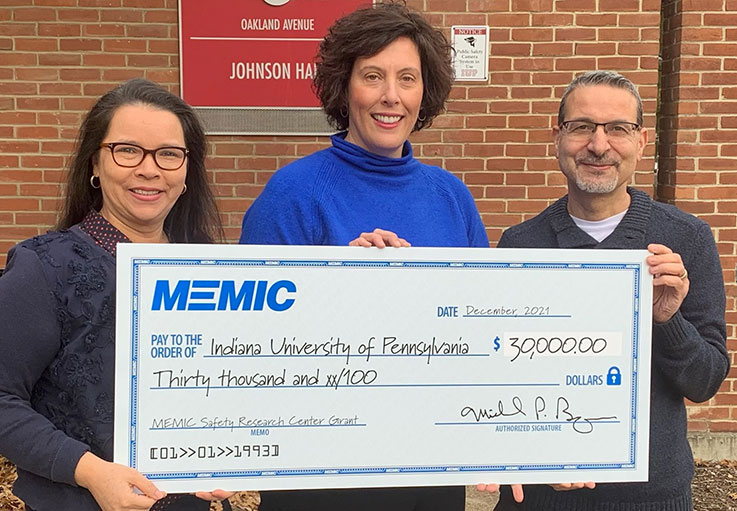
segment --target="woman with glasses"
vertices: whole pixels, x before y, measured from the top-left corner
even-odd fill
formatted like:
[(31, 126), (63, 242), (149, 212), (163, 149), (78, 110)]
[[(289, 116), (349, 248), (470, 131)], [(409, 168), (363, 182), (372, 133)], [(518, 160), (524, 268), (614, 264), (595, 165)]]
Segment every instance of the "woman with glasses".
[(88, 113), (80, 129), (77, 148), (71, 162), (56, 230), (20, 243), (9, 252), (6, 271), (0, 279), (0, 411), (0, 452), (18, 466), (18, 477), (13, 489), (30, 510), (135, 510), (139, 509), (208, 510), (208, 500), (229, 495), (221, 491), (193, 496), (166, 496), (133, 468), (112, 463), (115, 282), (116, 243), (134, 242), (167, 243), (210, 243), (222, 238), (222, 230), (212, 193), (208, 187), (204, 163), (206, 150), (205, 134), (192, 109), (180, 99), (152, 82), (135, 78), (104, 94)]

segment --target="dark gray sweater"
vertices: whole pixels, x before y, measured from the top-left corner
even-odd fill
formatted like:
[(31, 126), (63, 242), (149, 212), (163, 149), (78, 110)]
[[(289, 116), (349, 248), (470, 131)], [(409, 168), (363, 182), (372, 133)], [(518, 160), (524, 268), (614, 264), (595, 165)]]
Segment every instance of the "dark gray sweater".
[(684, 397), (696, 402), (706, 401), (717, 392), (729, 369), (729, 361), (726, 348), (725, 293), (722, 273), (717, 250), (710, 228), (706, 223), (672, 206), (653, 201), (646, 193), (630, 188), (631, 204), (623, 219), (611, 235), (599, 243), (577, 227), (567, 211), (567, 197), (562, 198), (534, 218), (505, 231), (498, 246), (508, 248), (645, 249), (649, 243), (663, 244), (681, 255), (690, 278), (690, 289), (679, 311), (666, 323), (654, 324), (652, 334), (652, 364), (649, 469), (649, 483), (601, 483), (593, 490), (584, 489), (558, 493), (545, 485), (526, 485), (523, 505), (514, 504), (509, 488), (504, 487), (497, 510), (572, 511), (688, 511), (692, 509), (690, 487), (693, 471), (693, 458), (686, 436), (687, 423)]

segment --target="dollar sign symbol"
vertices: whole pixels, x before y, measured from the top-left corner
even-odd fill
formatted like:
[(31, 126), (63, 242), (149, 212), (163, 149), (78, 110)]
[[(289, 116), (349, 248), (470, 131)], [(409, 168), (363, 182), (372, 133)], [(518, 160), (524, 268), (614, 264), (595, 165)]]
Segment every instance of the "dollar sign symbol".
[(500, 340), (499, 336), (496, 336), (494, 340), (494, 350), (497, 351), (500, 349), (500, 344), (499, 340)]

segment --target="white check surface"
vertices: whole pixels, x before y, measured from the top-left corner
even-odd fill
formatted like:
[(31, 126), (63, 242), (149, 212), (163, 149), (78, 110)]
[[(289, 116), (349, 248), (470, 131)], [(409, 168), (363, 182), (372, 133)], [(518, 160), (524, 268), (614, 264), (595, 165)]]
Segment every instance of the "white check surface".
[(115, 426), (115, 461), (137, 468), (165, 491), (177, 491), (438, 485), (495, 482), (641, 481), (647, 479), (652, 281), (644, 262), (646, 251), (461, 249), (366, 249), (345, 247), (223, 246), (122, 244), (118, 246)]

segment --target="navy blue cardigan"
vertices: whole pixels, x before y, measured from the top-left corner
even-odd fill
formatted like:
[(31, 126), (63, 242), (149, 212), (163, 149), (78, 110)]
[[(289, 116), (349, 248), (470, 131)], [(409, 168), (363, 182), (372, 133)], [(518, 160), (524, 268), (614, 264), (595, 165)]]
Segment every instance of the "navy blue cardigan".
[(729, 369), (729, 361), (726, 348), (725, 291), (718, 253), (709, 225), (673, 206), (653, 201), (646, 193), (630, 188), (631, 204), (623, 219), (611, 235), (599, 243), (577, 227), (567, 211), (567, 197), (562, 198), (532, 219), (506, 230), (499, 243), (498, 247), (604, 249), (645, 249), (649, 243), (663, 244), (681, 255), (690, 279), (690, 289), (679, 311), (666, 323), (652, 325), (652, 366), (649, 465), (649, 483), (600, 484), (593, 490), (586, 489), (557, 493), (548, 486), (536, 485), (525, 486), (525, 499), (522, 505), (514, 504), (509, 488), (504, 488), (497, 510), (580, 511), (691, 511), (690, 485), (693, 474), (693, 458), (686, 436), (687, 421), (684, 397), (696, 402), (708, 400), (717, 392)]
[(0, 282), (0, 388), (0, 452), (18, 466), (18, 476), (13, 492), (35, 510), (56, 509), (99, 510), (89, 491), (75, 485), (74, 472), (79, 459), (88, 449), (103, 459), (112, 460), (113, 402), (115, 260), (111, 254), (99, 246), (77, 226), (66, 231), (49, 233), (23, 242), (9, 251), (7, 268)]

